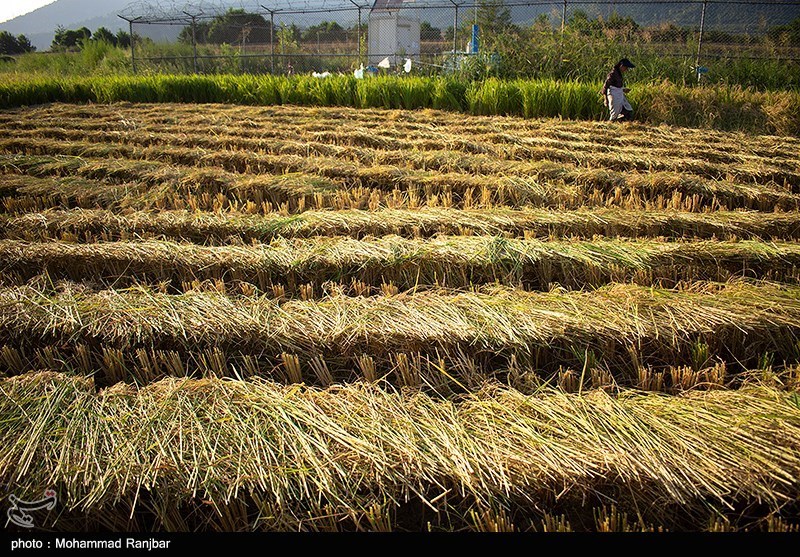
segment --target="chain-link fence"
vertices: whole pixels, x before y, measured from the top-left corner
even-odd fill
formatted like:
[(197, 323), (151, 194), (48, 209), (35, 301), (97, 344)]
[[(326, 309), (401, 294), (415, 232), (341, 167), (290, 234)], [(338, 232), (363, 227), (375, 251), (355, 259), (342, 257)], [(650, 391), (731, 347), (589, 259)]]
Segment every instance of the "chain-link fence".
[[(231, 8), (201, 3), (166, 9), (154, 4), (134, 4), (121, 16), (129, 22), (133, 43), (134, 72), (255, 73), (290, 74), (363, 71), (367, 74), (412, 72), (418, 74), (462, 73), (470, 77), (550, 77), (562, 79), (595, 78), (622, 56), (636, 61), (638, 78), (677, 81), (718, 81), (759, 86), (800, 86), (800, 0), (604, 0), (598, 1), (460, 0), (308, 0), (302, 3), (279, 0)], [(172, 28), (172, 41), (154, 41), (147, 38), (155, 27)]]

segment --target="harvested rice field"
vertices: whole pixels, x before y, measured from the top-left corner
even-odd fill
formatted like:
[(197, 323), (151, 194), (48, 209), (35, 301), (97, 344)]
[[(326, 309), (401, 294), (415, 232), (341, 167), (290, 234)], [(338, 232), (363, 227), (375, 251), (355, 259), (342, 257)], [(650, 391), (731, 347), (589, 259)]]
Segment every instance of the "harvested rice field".
[(307, 107), (121, 103), (85, 105), (54, 104), (0, 111), (0, 479), (4, 491), (30, 501), (52, 488), (59, 504), (34, 516), (41, 530), (70, 531), (799, 531), (800, 519), (800, 138), (638, 124), (475, 116), (447, 112)]

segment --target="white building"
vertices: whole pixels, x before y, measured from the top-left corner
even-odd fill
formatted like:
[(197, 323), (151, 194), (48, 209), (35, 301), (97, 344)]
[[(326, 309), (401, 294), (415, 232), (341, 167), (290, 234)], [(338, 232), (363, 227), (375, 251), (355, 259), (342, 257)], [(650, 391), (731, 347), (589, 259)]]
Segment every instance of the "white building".
[(411, 8), (413, 1), (403, 0), (375, 0), (369, 14), (368, 27), (368, 63), (374, 65), (388, 56), (393, 65), (402, 65), (405, 58), (419, 60), (420, 48), (420, 21), (416, 9)]

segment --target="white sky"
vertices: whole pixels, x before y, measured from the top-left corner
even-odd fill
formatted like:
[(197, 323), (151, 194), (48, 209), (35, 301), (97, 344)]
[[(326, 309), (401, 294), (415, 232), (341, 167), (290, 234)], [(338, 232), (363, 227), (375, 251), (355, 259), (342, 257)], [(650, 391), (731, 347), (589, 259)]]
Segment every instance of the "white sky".
[(4, 22), (13, 18), (30, 12), (43, 6), (53, 2), (56, 0), (0, 0), (0, 22)]

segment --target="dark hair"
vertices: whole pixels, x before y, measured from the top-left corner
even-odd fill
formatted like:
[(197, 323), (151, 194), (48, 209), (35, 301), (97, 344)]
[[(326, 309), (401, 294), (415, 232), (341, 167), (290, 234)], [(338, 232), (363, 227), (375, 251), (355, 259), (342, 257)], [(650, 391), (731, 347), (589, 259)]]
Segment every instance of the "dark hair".
[(635, 68), (635, 66), (630, 60), (626, 58), (622, 58), (614, 67), (615, 70), (619, 70), (622, 66), (629, 68)]

